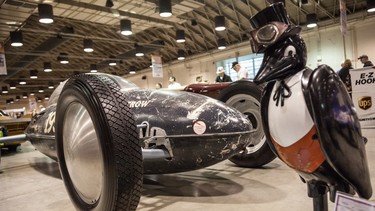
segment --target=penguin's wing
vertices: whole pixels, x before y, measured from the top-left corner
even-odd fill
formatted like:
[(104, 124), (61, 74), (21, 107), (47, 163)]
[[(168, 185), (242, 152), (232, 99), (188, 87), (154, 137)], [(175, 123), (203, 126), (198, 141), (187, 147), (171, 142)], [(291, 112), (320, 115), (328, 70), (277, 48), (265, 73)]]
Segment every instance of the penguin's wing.
[(330, 67), (323, 65), (309, 73), (304, 74), (302, 81), (303, 90), (306, 102), (317, 128), (320, 144), (328, 162), (337, 173), (353, 186), (359, 195), (364, 198), (371, 198), (372, 191), (364, 143), (358, 118), (351, 99), (339, 77)]

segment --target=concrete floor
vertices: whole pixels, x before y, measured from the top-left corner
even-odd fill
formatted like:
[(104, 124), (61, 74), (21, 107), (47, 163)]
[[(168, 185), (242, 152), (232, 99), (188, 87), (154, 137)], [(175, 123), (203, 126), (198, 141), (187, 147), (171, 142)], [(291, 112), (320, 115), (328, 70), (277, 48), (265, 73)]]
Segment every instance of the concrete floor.
[[(177, 174), (145, 176), (143, 192), (138, 209), (140, 211), (198, 211), (202, 210), (209, 211), (231, 210), (242, 211), (263, 211), (267, 210), (290, 211), (313, 211), (312, 200), (307, 197), (306, 185), (302, 183), (296, 173), (277, 159), (263, 168), (257, 169), (249, 169), (236, 167), (229, 160), (204, 169)], [(57, 163), (35, 150), (30, 143), (26, 142), (21, 147), (17, 153), (3, 153), (0, 170), (0, 211), (65, 211), (74, 210), (60, 176)], [(371, 177), (374, 191), (375, 179), (375, 130), (364, 130), (364, 134), (369, 138), (367, 149), (369, 165), (371, 172)], [(334, 204), (329, 201), (329, 210), (334, 210)], [(370, 201), (375, 201), (374, 196)]]

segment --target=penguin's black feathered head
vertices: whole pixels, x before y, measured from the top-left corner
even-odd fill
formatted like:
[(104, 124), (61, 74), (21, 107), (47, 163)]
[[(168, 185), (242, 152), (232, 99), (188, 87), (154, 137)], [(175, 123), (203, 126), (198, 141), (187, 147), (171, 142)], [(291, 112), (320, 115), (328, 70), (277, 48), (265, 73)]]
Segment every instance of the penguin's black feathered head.
[(254, 30), (250, 32), (251, 37), (250, 40), (253, 52), (258, 53), (264, 53), (264, 58), (261, 66), (254, 80), (257, 83), (261, 83), (278, 79), (283, 79), (295, 74), (303, 69), (306, 63), (306, 48), (303, 40), (299, 35), (301, 27), (292, 25), (287, 14), (283, 3), (279, 2), (269, 6), (258, 13), (250, 19), (251, 24)]

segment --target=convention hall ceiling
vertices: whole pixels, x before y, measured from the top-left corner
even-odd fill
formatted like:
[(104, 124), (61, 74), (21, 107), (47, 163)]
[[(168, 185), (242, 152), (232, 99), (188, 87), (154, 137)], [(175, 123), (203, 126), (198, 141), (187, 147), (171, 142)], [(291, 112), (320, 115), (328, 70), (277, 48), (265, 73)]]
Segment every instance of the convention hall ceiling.
[[(91, 64), (96, 64), (99, 72), (103, 72), (120, 75), (125, 75), (132, 71), (147, 69), (151, 63), (151, 55), (161, 55), (164, 63), (168, 63), (177, 60), (179, 50), (184, 52), (187, 57), (217, 50), (219, 38), (225, 39), (226, 45), (229, 46), (248, 41), (248, 35), (251, 30), (249, 18), (271, 3), (271, 0), (172, 0), (172, 17), (164, 18), (159, 16), (159, 0), (20, 0), (0, 0), (0, 42), (4, 43), (7, 70), (8, 74), (0, 77), (1, 87), (7, 86), (11, 83), (17, 82), (17, 88), (0, 97), (1, 103), (11, 96), (20, 95), (25, 92), (37, 92), (40, 87), (45, 89), (44, 94), (48, 95), (52, 91), (47, 89), (48, 83), (57, 84), (74, 74), (89, 72)], [(303, 26), (306, 31), (306, 14), (316, 13), (319, 27), (340, 23), (340, 5), (339, 0), (285, 0), (286, 8), (293, 23)], [(359, 21), (375, 15), (366, 11), (366, 0), (346, 0), (346, 9), (348, 21)], [(50, 24), (43, 24), (39, 22), (38, 7), (40, 3), (52, 5), (54, 22)], [(10, 45), (10, 34), (14, 31), (22, 31), (23, 39), (23, 47), (14, 47)], [(120, 19), (130, 20), (133, 34), (129, 36), (125, 36), (120, 33)], [(214, 28), (216, 16), (225, 16), (226, 30), (217, 32)], [(83, 51), (83, 39), (92, 39), (94, 52), (88, 53)], [(186, 42), (181, 43), (176, 42), (176, 30), (184, 30)], [(61, 53), (67, 53), (69, 60), (69, 64), (60, 64), (57, 58)], [(53, 72), (43, 72), (43, 66), (45, 62), (51, 63)], [(30, 70), (38, 70), (38, 79), (30, 79)], [(145, 53), (142, 57), (135, 56), (136, 48), (140, 48)], [(108, 66), (110, 56), (116, 62), (117, 66)], [(20, 86), (18, 83), (21, 78), (25, 78), (28, 84)]]

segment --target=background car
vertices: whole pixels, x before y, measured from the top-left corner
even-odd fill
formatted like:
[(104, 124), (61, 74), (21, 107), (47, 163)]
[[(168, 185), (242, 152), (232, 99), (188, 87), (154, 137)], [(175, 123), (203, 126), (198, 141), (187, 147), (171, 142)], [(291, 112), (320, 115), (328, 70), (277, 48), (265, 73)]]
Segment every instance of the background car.
[[(27, 118), (15, 119), (11, 117), (5, 112), (1, 110), (0, 111), (0, 137), (11, 136), (15, 135), (24, 134), (25, 129), (26, 129), (29, 124), (31, 119)], [(16, 151), (18, 147), (19, 146), (28, 139), (23, 139), (25, 140), (9, 141), (0, 141), (0, 148), (6, 148), (10, 151)]]

